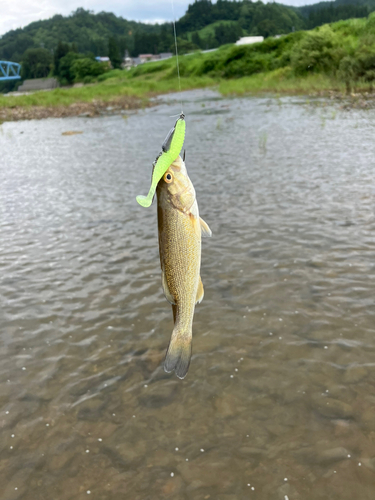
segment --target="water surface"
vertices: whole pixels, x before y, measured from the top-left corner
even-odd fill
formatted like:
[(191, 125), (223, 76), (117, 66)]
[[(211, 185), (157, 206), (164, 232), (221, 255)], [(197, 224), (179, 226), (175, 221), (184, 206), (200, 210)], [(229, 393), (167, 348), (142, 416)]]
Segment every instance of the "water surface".
[[(184, 94), (184, 109), (187, 119), (186, 165), (196, 189), (201, 215), (212, 228), (213, 238), (203, 240), (202, 275), (206, 296), (196, 310), (193, 332), (193, 359), (185, 381), (163, 372), (162, 363), (172, 328), (172, 312), (161, 291), (155, 204), (146, 210), (135, 203), (135, 195), (148, 193), (152, 162), (179, 109), (172, 95), (157, 107), (129, 115), (6, 123), (0, 126), (0, 328), (0, 498), (4, 500), (137, 499), (210, 500), (321, 500), (371, 499), (375, 497), (375, 322), (374, 291), (375, 265), (375, 111), (342, 111), (333, 103), (295, 98), (221, 98), (212, 92), (197, 91)], [(78, 135), (62, 136), (65, 131), (83, 131)]]

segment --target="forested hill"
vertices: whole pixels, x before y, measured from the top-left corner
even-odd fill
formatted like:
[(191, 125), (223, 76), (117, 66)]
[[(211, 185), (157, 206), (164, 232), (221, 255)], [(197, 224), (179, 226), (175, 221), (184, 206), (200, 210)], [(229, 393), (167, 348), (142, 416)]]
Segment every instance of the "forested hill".
[(54, 51), (59, 41), (67, 43), (74, 43), (80, 52), (91, 52), (97, 55), (107, 55), (109, 38), (115, 36), (120, 42), (129, 40), (136, 32), (149, 33), (160, 31), (160, 27), (126, 20), (111, 13), (103, 12), (95, 14), (80, 7), (69, 16), (56, 15), (49, 19), (34, 22), (21, 29), (13, 30), (3, 35), (0, 41), (0, 58), (18, 62), (22, 59), (22, 55), (27, 49), (43, 47)]
[[(263, 3), (259, 1), (241, 0), (237, 1), (225, 0), (218, 0), (214, 3), (210, 0), (195, 0), (188, 8), (186, 13), (177, 22), (177, 31), (179, 38), (179, 49), (182, 53), (199, 48), (208, 49), (236, 41), (240, 36), (253, 35), (272, 36), (315, 27), (330, 22), (355, 17), (365, 17), (370, 11), (375, 10), (375, 0), (337, 0), (333, 2), (323, 2), (298, 8), (288, 6), (278, 3)], [(116, 44), (120, 53), (124, 54), (126, 49), (131, 55), (136, 56), (140, 53), (154, 53), (170, 51), (173, 47), (172, 24), (152, 25), (127, 20), (110, 13), (102, 12), (98, 14), (79, 8), (69, 16), (56, 15), (48, 20), (34, 22), (22, 29), (13, 30), (0, 37), (0, 59), (22, 62), (25, 50), (43, 48), (54, 54), (59, 42), (71, 44), (71, 50), (103, 56), (108, 55), (110, 38)]]
[(312, 28), (327, 23), (354, 18), (366, 17), (371, 12), (375, 10), (375, 0), (336, 0), (334, 1), (324, 1), (317, 3), (303, 6), (296, 9), (300, 12), (305, 19), (308, 28)]

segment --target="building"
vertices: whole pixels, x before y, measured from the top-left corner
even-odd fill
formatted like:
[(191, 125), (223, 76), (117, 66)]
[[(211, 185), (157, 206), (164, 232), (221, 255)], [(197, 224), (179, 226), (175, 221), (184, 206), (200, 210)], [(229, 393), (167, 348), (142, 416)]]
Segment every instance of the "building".
[(243, 37), (239, 39), (236, 43), (236, 45), (244, 45), (258, 43), (265, 41), (263, 36), (250, 36), (248, 37)]
[(109, 63), (110, 61), (109, 57), (104, 57), (98, 56), (94, 58), (96, 59), (95, 60), (99, 62), (104, 62)]
[(150, 61), (154, 57), (153, 54), (141, 54), (137, 57), (139, 58), (141, 63), (144, 63)]
[(140, 61), (137, 61), (135, 60), (139, 58), (132, 58), (128, 56), (124, 58), (122, 63), (121, 66), (124, 69), (128, 69), (128, 70), (140, 63)]

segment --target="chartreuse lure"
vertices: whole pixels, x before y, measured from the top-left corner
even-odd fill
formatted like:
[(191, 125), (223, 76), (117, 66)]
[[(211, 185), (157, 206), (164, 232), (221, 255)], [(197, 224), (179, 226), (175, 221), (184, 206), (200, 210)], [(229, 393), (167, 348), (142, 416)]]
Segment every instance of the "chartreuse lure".
[(154, 163), (151, 185), (149, 192), (147, 196), (139, 195), (136, 198), (137, 202), (144, 207), (148, 207), (151, 205), (156, 189), (158, 183), (170, 166), (176, 159), (179, 156), (183, 146), (185, 135), (185, 129), (186, 127), (184, 115), (181, 113), (173, 128), (169, 132), (162, 146), (162, 151), (157, 158)]

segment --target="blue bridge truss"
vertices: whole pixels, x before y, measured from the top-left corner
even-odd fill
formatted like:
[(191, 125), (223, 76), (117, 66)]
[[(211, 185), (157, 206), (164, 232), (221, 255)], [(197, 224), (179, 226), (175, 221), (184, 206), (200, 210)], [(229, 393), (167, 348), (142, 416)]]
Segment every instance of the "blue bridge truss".
[(15, 62), (3, 61), (0, 60), (0, 81), (16, 80), (21, 78), (20, 73), (21, 65)]

